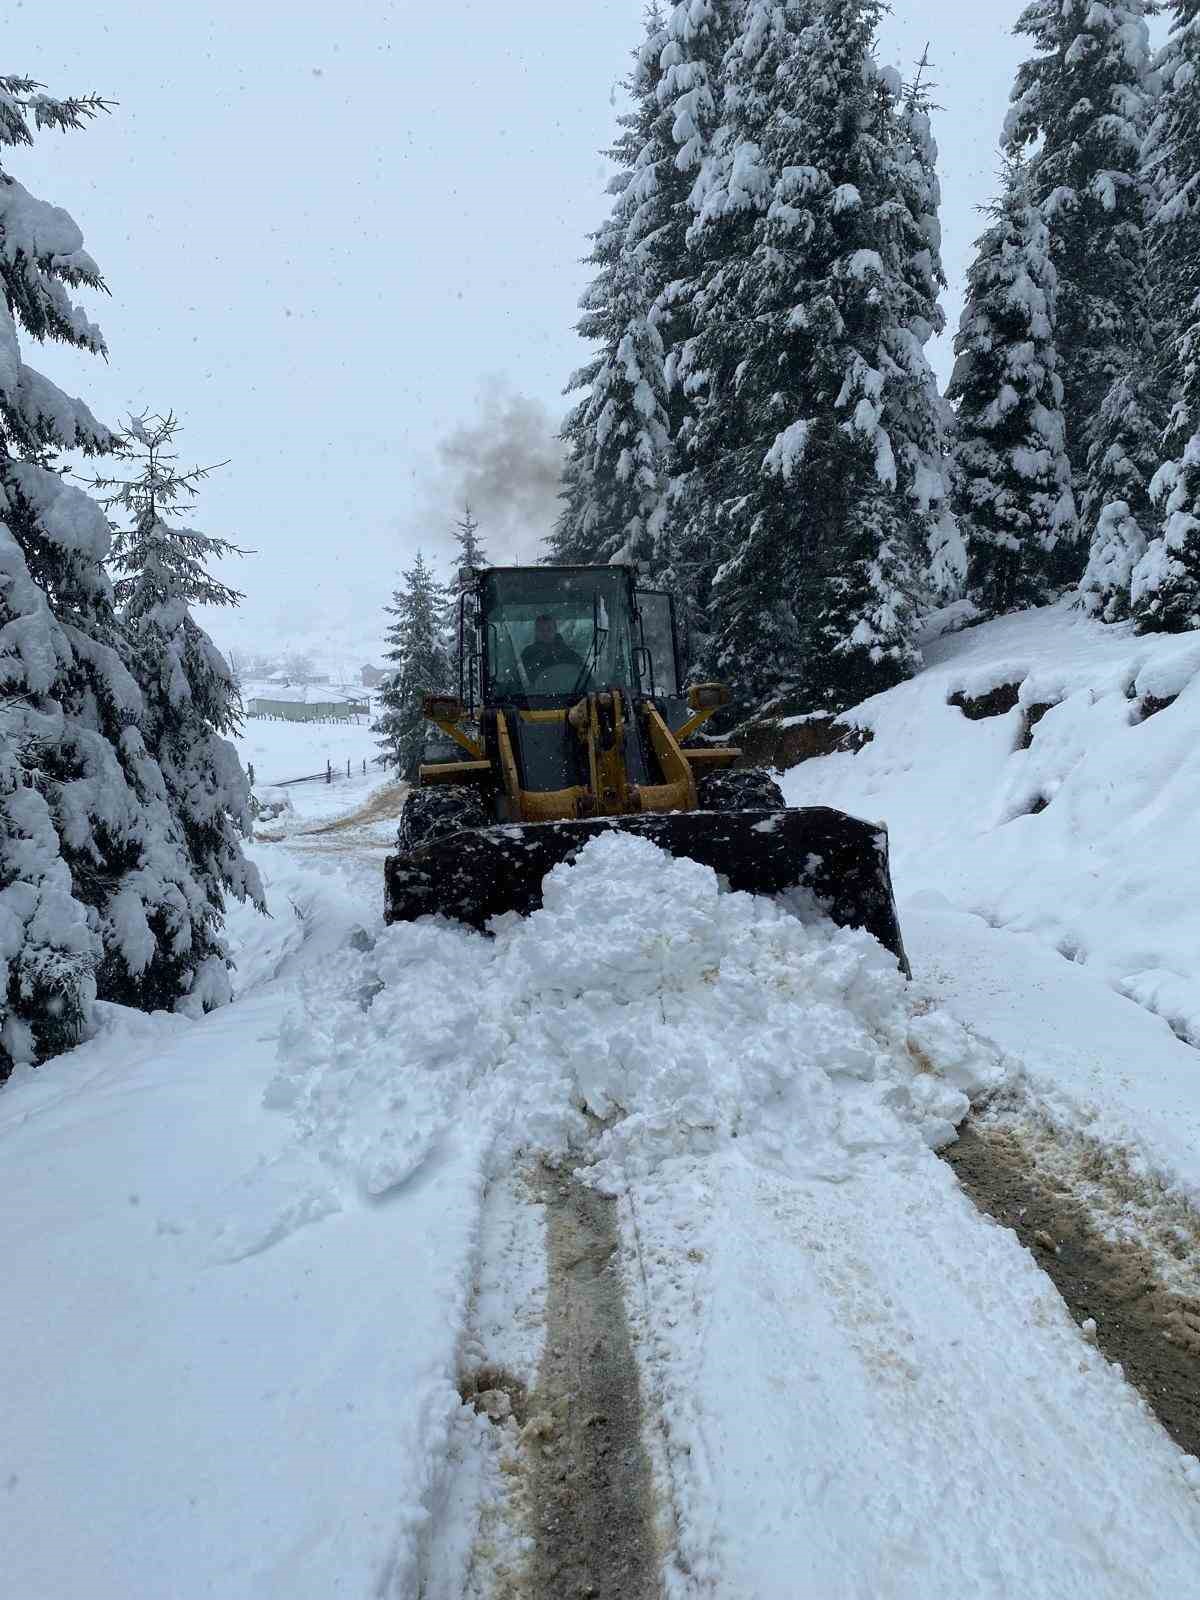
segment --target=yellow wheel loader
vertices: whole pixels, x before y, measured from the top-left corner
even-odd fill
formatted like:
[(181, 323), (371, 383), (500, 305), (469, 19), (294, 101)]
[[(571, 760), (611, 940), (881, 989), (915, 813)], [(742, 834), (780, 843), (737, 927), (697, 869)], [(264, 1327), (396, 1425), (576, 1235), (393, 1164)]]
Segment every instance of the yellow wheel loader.
[(739, 749), (698, 737), (707, 720), (732, 698), (725, 686), (710, 683), (684, 688), (673, 600), (666, 594), (639, 588), (634, 567), (513, 567), (464, 572), (459, 607), (459, 695), (427, 695), (423, 708), (433, 735), (400, 819), (397, 853), (387, 859), (385, 916), (390, 923), (440, 913), (481, 929), (496, 914), (537, 908), (545, 875), (604, 830), (621, 829), (712, 867), (732, 889), (772, 895), (801, 891), (792, 902), (802, 911), (821, 911), (840, 925), (865, 927), (907, 967), (891, 886), (886, 829), (827, 808), (788, 809), (776, 782), (763, 770), (739, 768)]

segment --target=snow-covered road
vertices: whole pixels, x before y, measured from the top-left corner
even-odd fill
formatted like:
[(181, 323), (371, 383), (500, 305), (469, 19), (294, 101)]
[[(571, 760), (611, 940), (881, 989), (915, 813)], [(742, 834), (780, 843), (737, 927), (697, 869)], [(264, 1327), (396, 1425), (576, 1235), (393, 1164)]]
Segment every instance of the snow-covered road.
[(634, 1186), (627, 1215), (646, 1269), (638, 1326), (648, 1395), (664, 1426), (678, 1528), (669, 1593), (743, 1600), (927, 1600), (937, 1597), (1121, 1600), (1190, 1592), (1200, 1560), (1200, 1466), (1183, 1458), (1120, 1375), (1084, 1340), (1053, 1287), (1011, 1234), (978, 1215), (945, 1165), (924, 1150), (878, 1156), (841, 1184), (787, 1176), (731, 1150), (708, 1163), (672, 1162), (653, 1186)]
[[(798, 923), (770, 902), (722, 894), (708, 870), (610, 835), (554, 876), (542, 910), (488, 938), (437, 923), (381, 928), (375, 851), (314, 857), (263, 846), (276, 922), (239, 922), (245, 995), (201, 1024), (114, 1012), (102, 1037), (0, 1094), (1, 1248), (8, 1279), (10, 1352), (0, 1384), (0, 1482), (7, 1490), (2, 1600), (360, 1597), (499, 1600), (524, 1559), (533, 1453), (556, 1449), (553, 1422), (536, 1415), (545, 1282), (536, 1162), (565, 1160), (618, 1201), (619, 1269), (633, 1336), (667, 1594), (716, 1600), (1138, 1599), (1189, 1593), (1200, 1567), (1200, 1466), (1177, 1449), (1121, 1374), (1087, 1342), (1029, 1252), (973, 1208), (935, 1153), (980, 1091), (1023, 1085), (1063, 1118), (1090, 1115), (1099, 1138), (1132, 1130), (1177, 1188), (1190, 1182), (1187, 1125), (1200, 1102), (1164, 1024), (1057, 954), (1036, 952), (1062, 979), (1056, 989), (1022, 942), (932, 903), (910, 919), (914, 986), (865, 935)], [(459, 1397), (480, 1370), (533, 1390), (527, 1413), (491, 1424)], [(1161, 1061), (1175, 1072), (1151, 1116), (1127, 1058), (1138, 1039), (1148, 1074)], [(1087, 1051), (1070, 1055), (1064, 1018), (1094, 1016)], [(1035, 975), (1039, 986), (1017, 1038), (1015, 1018)]]

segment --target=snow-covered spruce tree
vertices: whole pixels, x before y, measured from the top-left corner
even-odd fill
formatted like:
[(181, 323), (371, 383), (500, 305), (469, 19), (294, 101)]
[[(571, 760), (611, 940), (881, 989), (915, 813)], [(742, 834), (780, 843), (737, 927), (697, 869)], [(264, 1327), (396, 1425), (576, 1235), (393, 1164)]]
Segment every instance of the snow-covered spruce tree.
[(208, 572), (209, 563), (242, 551), (232, 543), (182, 525), (177, 517), (193, 504), (210, 468), (180, 469), (174, 445), (179, 426), (173, 413), (133, 417), (118, 439), (129, 471), (123, 476), (97, 476), (91, 481), (108, 513), (118, 518), (109, 560), (119, 618), (131, 648), (131, 666), (143, 694), (142, 735), (164, 778), (168, 805), (181, 831), (198, 894), (189, 894), (187, 925), (177, 921), (145, 970), (136, 976), (117, 968), (103, 987), (104, 997), (129, 1003), (175, 1003), (194, 1013), (228, 1002), (230, 961), (221, 933), (227, 894), (266, 910), (258, 871), (244, 856), (241, 841), (251, 833), (250, 786), (229, 736), (241, 726), (241, 700), (226, 660), (192, 615), (191, 606), (235, 606), (242, 596)]
[(1090, 532), (1088, 565), (1080, 584), (1080, 607), (1086, 614), (1111, 623), (1123, 620), (1130, 614), (1132, 574), (1145, 553), (1158, 521), (1150, 494), (1150, 485), (1159, 465), (1161, 453), (1160, 397), (1149, 354), (1142, 364), (1116, 381), (1106, 397), (1094, 426), (1081, 519)]
[[(1029, 201), (1040, 208), (1050, 230), (1051, 254), (1057, 274), (1057, 340), (1069, 456), (1078, 500), (1083, 498), (1089, 454), (1105, 395), (1130, 368), (1138, 338), (1137, 303), (1143, 288), (1141, 234), (1144, 223), (1144, 191), (1140, 179), (1141, 152), (1146, 130), (1150, 60), (1146, 14), (1156, 9), (1151, 0), (1032, 0), (1018, 20), (1017, 31), (1032, 37), (1038, 52), (1019, 69), (1005, 126), (1004, 146), (1012, 157), (1030, 153), (1025, 178)], [(1066, 576), (1077, 579), (1088, 556), (1082, 538), (1073, 552), (1062, 542)]]
[(378, 694), (384, 711), (371, 729), (378, 735), (381, 752), (378, 760), (406, 780), (414, 777), (422, 755), (426, 725), (422, 713), (422, 697), (427, 693), (448, 693), (456, 691), (442, 624), (448, 598), (418, 550), (412, 568), (402, 573), (402, 584), (385, 610), (394, 618), (387, 631), (386, 660), (393, 664), (393, 671)]
[(1151, 487), (1153, 496), (1162, 503), (1165, 519), (1162, 532), (1153, 540), (1133, 571), (1131, 582), (1131, 609), (1139, 631), (1181, 632), (1200, 629), (1200, 298), (1196, 299), (1195, 321), (1178, 345), (1183, 384), (1168, 433), (1168, 445), (1175, 457), (1160, 469)]
[(932, 146), (917, 105), (907, 105), (898, 75), (878, 70), (872, 52), (881, 3), (751, 0), (725, 64), (723, 120), (696, 193), (697, 217), (689, 238), (696, 256), (695, 332), (679, 357), (680, 378), (698, 398), (688, 438), (688, 543), (720, 557), (710, 590), (714, 638), (705, 663), (754, 703), (788, 687), (810, 708), (839, 709), (904, 678), (916, 667), (915, 604), (933, 530), (945, 514), (944, 410), (923, 346), (941, 323)]
[[(704, 49), (697, 67), (681, 61), (663, 85), (681, 103), (682, 114), (673, 120), (681, 167), (693, 176), (688, 246), (687, 307), (670, 370), (674, 386), (689, 397), (690, 407), (679, 437), (681, 473), (675, 491), (677, 559), (686, 567), (694, 589), (703, 676), (728, 676), (742, 702), (758, 703), (773, 692), (796, 659), (799, 641), (789, 590), (789, 501), (792, 458), (777, 450), (773, 469), (784, 490), (759, 481), (768, 469), (755, 378), (784, 398), (774, 370), (786, 352), (780, 313), (756, 305), (770, 246), (761, 236), (772, 198), (772, 178), (761, 142), (768, 138), (773, 114), (782, 110), (780, 129), (792, 127), (786, 97), (779, 95), (808, 9), (794, 2), (788, 6), (743, 8), (736, 34), (730, 24), (693, 42)], [(681, 32), (689, 25), (688, 7), (676, 8)]]
[(633, 109), (621, 119), (622, 132), (608, 154), (620, 169), (609, 187), (615, 198), (611, 214), (596, 235), (589, 261), (599, 270), (581, 300), (580, 336), (599, 345), (598, 354), (569, 380), (568, 391), (584, 391), (564, 422), (561, 436), (567, 447), (561, 516), (549, 541), (550, 559), (562, 563), (622, 560), (657, 564), (669, 468), (670, 416), (664, 369), (665, 350), (652, 308), (664, 286), (662, 236), (675, 192), (684, 188), (673, 167), (674, 150), (656, 94), (662, 73), (658, 62), (668, 37), (657, 6), (647, 15), (647, 35), (628, 83)]
[(1149, 247), (1155, 303), (1155, 342), (1160, 353), (1164, 387), (1173, 400), (1178, 394), (1181, 380), (1179, 342), (1193, 321), (1195, 303), (1200, 292), (1200, 0), (1174, 0), (1172, 32), (1157, 61), (1154, 79), (1159, 89), (1144, 148), (1144, 174), (1149, 220)]
[(656, 288), (652, 317), (663, 341), (668, 398), (670, 476), (664, 506), (658, 580), (678, 597), (683, 628), (696, 655), (705, 653), (714, 624), (710, 611), (711, 582), (723, 555), (711, 545), (709, 527), (695, 514), (700, 485), (695, 473), (705, 442), (694, 435), (703, 400), (703, 375), (686, 374), (679, 364), (697, 330), (698, 291), (706, 271), (706, 255), (691, 233), (716, 158), (715, 141), (722, 123), (726, 59), (742, 22), (745, 0), (681, 0), (670, 9), (657, 94), (660, 112), (653, 149), (660, 176), (642, 218), (635, 219), (634, 230), (643, 241), (637, 249), (653, 262)]
[[(14, 505), (8, 485), (21, 469), (6, 459), (0, 501), (0, 753), (0, 1081), (16, 1063), (33, 1063), (71, 1047), (82, 1036), (95, 991), (95, 971), (102, 953), (98, 926), (75, 892), (70, 866), (64, 857), (58, 825), (62, 782), (85, 782), (87, 754), (94, 753), (101, 767), (107, 751), (75, 736), (62, 707), (74, 661), (72, 644), (52, 613), (45, 592), (34, 582), (22, 546), (13, 532)], [(98, 567), (108, 533), (102, 521), (92, 550)]]
[[(911, 289), (909, 331), (916, 347), (915, 359), (922, 364), (929, 340), (944, 333), (947, 321), (938, 296), (948, 287), (942, 259), (941, 185), (938, 173), (938, 148), (933, 135), (931, 115), (936, 85), (931, 82), (928, 45), (896, 110), (900, 147), (900, 184), (905, 203), (903, 218), (906, 246), (900, 266)], [(960, 599), (966, 581), (966, 548), (953, 510), (952, 461), (953, 419), (947, 403), (939, 397), (935, 378), (922, 376), (922, 405), (913, 413), (920, 425), (905, 446), (911, 470), (911, 494), (928, 519), (925, 577), (930, 599), (945, 602)]]
[[(158, 942), (185, 918), (192, 885), (179, 833), (167, 805), (162, 776), (140, 733), (141, 697), (121, 655), (126, 644), (114, 618), (111, 587), (104, 570), (111, 532), (99, 505), (47, 466), (56, 451), (75, 448), (94, 455), (112, 449), (112, 438), (85, 407), (21, 361), (20, 333), (103, 354), (101, 332), (69, 297), (71, 288), (104, 286), (74, 221), (62, 210), (35, 198), (6, 170), (0, 172), (0, 279), (4, 289), (0, 346), (0, 672), (0, 1077), (16, 1062), (37, 1062), (75, 1042), (86, 1027), (100, 971), (137, 976), (150, 967)], [(0, 78), (0, 149), (27, 146), (40, 128), (79, 129), (103, 107), (99, 100), (53, 101), (28, 79)]]
[[(460, 642), (465, 646), (463, 664), (464, 675), (470, 671), (470, 651), (467, 645), (474, 622), (474, 593), (469, 589), (461, 592), (457, 582), (449, 586), (445, 615), (444, 636), (448, 667), (452, 680), (460, 657)], [(455, 567), (456, 575), (485, 568), (490, 564), (479, 534), (479, 525), (468, 503), (455, 526), (455, 538), (458, 549)], [(469, 683), (464, 681), (461, 686), (473, 705), (478, 701), (479, 682), (477, 667), (473, 681)], [(465, 630), (465, 638), (460, 641), (460, 594), (462, 599), (461, 622)]]
[(1077, 522), (1065, 433), (1055, 336), (1056, 272), (1051, 258), (1048, 225), (1025, 191), (1023, 170), (1015, 166), (1007, 172), (1004, 197), (989, 210), (994, 221), (978, 241), (976, 258), (968, 274), (968, 295), (955, 345), (956, 361), (948, 394), (959, 412), (955, 478), (959, 518), (967, 546), (969, 595), (987, 616), (1049, 601), (1062, 586), (1060, 546), (1074, 544)]
[(458, 547), (457, 564), (460, 569), (479, 569), (488, 566), (488, 559), (479, 532), (480, 525), (469, 504), (464, 505), (463, 515), (455, 522), (454, 537)]
[(1174, 0), (1172, 33), (1158, 65), (1162, 91), (1147, 143), (1146, 168), (1152, 200), (1151, 243), (1155, 290), (1159, 301), (1159, 341), (1166, 354), (1162, 383), (1175, 398), (1165, 442), (1166, 459), (1151, 486), (1165, 518), (1132, 576), (1130, 602), (1139, 630), (1181, 631), (1200, 627), (1200, 529), (1195, 518), (1200, 511), (1200, 164), (1200, 0)]
[[(1130, 612), (1132, 574), (1158, 522), (1148, 490), (1161, 460), (1162, 440), (1170, 410), (1170, 395), (1176, 381), (1170, 352), (1175, 341), (1170, 333), (1161, 275), (1155, 271), (1151, 253), (1152, 229), (1145, 226), (1127, 237), (1136, 281), (1129, 292), (1122, 338), (1126, 365), (1113, 382), (1090, 426), (1087, 468), (1079, 501), (1082, 544), (1089, 558), (1080, 585), (1080, 606), (1087, 614), (1109, 622), (1124, 620)], [(1153, 181), (1145, 171), (1139, 188), (1144, 207), (1152, 205)]]

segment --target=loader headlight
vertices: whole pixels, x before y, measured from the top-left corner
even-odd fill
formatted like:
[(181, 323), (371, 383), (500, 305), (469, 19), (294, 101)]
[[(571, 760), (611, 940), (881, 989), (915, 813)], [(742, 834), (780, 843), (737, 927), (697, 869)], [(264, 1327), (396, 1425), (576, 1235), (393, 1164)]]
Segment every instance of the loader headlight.
[(461, 700), (454, 696), (424, 695), (422, 702), (422, 713), (427, 719), (437, 722), (456, 723), (463, 719), (464, 707)]
[(707, 683), (692, 686), (688, 694), (688, 706), (694, 711), (714, 711), (728, 705), (731, 699), (731, 693), (727, 686), (719, 683)]

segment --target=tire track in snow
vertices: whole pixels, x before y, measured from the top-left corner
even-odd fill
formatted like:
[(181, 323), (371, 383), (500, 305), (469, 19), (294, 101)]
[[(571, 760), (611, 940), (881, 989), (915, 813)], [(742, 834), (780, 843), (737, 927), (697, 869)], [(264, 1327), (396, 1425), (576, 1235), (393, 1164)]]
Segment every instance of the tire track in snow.
[(530, 1600), (557, 1600), (576, 1595), (597, 1600), (656, 1600), (662, 1592), (653, 1522), (654, 1499), (651, 1472), (642, 1437), (642, 1407), (619, 1266), (617, 1201), (585, 1186), (565, 1167), (545, 1173), (549, 1282), (545, 1352), (533, 1403), (536, 1410), (524, 1433), (532, 1460), (534, 1548), (530, 1574)]
[(642, 1437), (643, 1412), (620, 1271), (616, 1201), (583, 1185), (569, 1168), (544, 1165), (534, 1172), (514, 1171), (493, 1185), (485, 1199), (471, 1308), (461, 1345), (459, 1385), (464, 1408), (456, 1420), (423, 1560), (417, 1600), (658, 1600), (662, 1593), (652, 1474)]
[(308, 838), (338, 833), (349, 833), (381, 821), (399, 819), (410, 787), (407, 783), (389, 783), (355, 811), (329, 822), (300, 829), (291, 838)]
[(1072, 1314), (1109, 1360), (1119, 1365), (1175, 1442), (1189, 1455), (1200, 1456), (1200, 1298), (1172, 1292), (1164, 1286), (1153, 1254), (1138, 1241), (1106, 1238), (1085, 1202), (1057, 1176), (1044, 1171), (1013, 1125), (986, 1119), (964, 1126), (959, 1141), (942, 1155), (978, 1208), (1015, 1232), (1054, 1284)]
[(544, 1343), (546, 1276), (544, 1241), (545, 1225), (536, 1175), (516, 1168), (490, 1183), (484, 1195), (470, 1305), (459, 1348), (458, 1386), (463, 1405), (455, 1420), (444, 1469), (442, 1492), (434, 1512), (416, 1600), (524, 1600), (528, 1544), (528, 1481), (521, 1438)]

